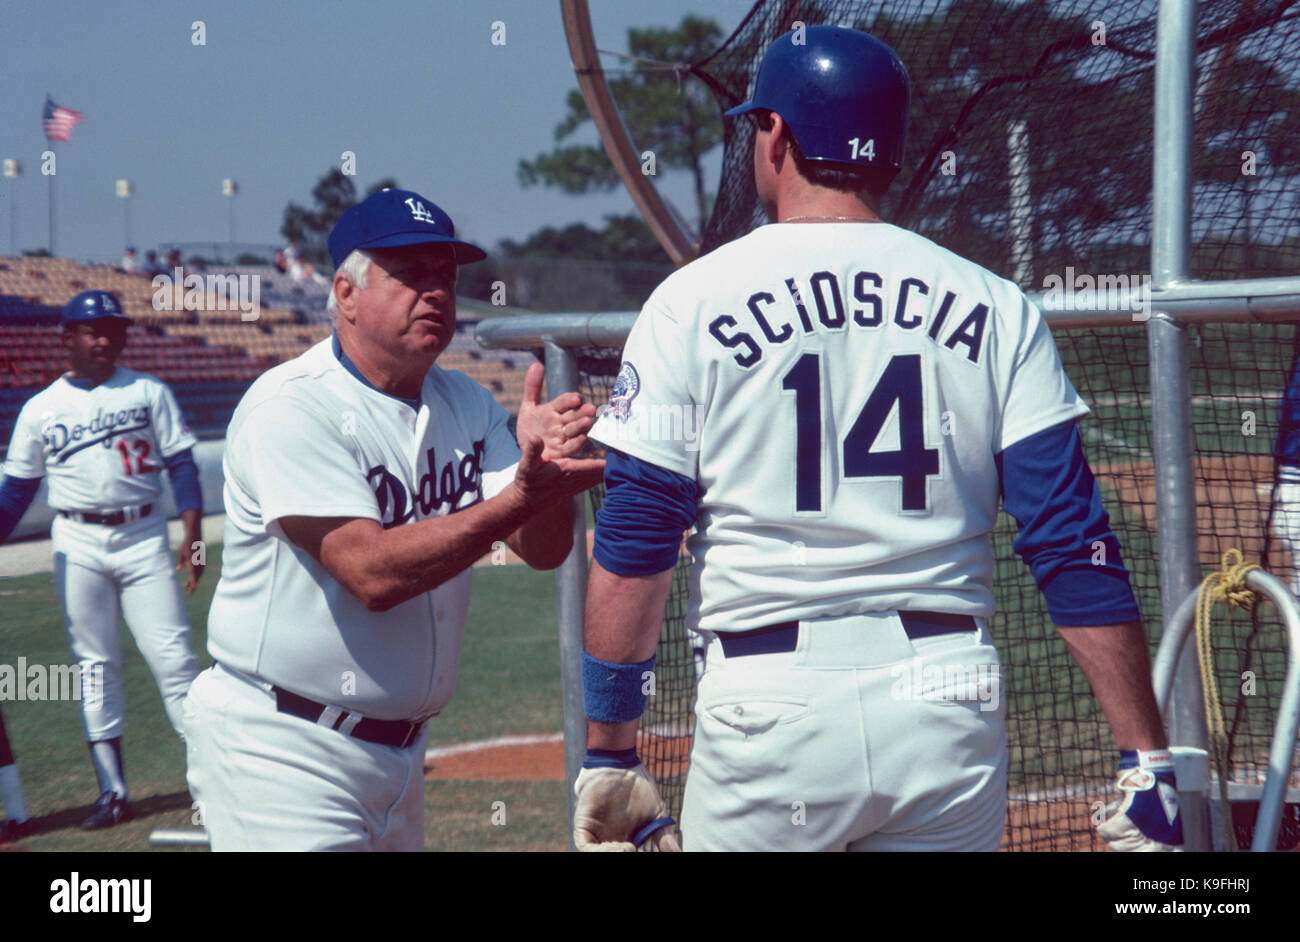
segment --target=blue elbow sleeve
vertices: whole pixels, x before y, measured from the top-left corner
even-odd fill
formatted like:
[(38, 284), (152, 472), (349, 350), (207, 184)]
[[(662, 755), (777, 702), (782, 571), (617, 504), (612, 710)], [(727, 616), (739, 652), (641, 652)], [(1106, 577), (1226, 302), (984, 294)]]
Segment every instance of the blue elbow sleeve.
[(1136, 620), (1140, 613), (1121, 554), (1120, 545), (1101, 502), (1100, 489), (1088, 465), (1074, 421), (1052, 427), (1007, 448), (997, 459), (1005, 510), (1015, 518), (1021, 530), (1013, 546), (1031, 570), (1054, 622), (1062, 626), (1111, 624)]
[(592, 556), (608, 571), (623, 576), (652, 575), (675, 567), (683, 533), (694, 523), (700, 489), (694, 480), (610, 448), (607, 455), (605, 472), (606, 498), (597, 514)]
[(6, 475), (0, 485), (0, 542), (5, 542), (34, 499), (41, 482), (40, 478), (25, 479)]
[(189, 448), (168, 458), (164, 462), (169, 474), (172, 489), (178, 511), (202, 510), (202, 500), (197, 467)]

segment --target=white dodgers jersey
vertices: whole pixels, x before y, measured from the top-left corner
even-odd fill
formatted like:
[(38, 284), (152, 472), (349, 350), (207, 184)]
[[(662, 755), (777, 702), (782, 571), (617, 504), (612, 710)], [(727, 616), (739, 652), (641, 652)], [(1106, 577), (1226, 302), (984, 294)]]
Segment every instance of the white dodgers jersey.
[(297, 358), (263, 373), (242, 399), (229, 425), (224, 462), (226, 523), (222, 573), (209, 616), (209, 650), (217, 661), (306, 697), (378, 719), (413, 720), (439, 711), (453, 696), (472, 578), (468, 569), (438, 587), (383, 612), (370, 611), (307, 552), (287, 540), (277, 521), (288, 516), (371, 519), (386, 529), (464, 509), (501, 492), (513, 479), (520, 454), (505, 412), (488, 391), (463, 373), (432, 367), (424, 381), (418, 408), (378, 391), (346, 369), (327, 338)]
[(161, 498), (164, 460), (195, 445), (198, 441), (186, 426), (172, 390), (155, 377), (118, 366), (107, 381), (90, 389), (65, 375), (28, 401), (17, 418), (3, 473), (20, 478), (47, 478), (49, 506), (57, 510), (89, 512), (114, 511), (156, 502)]
[(883, 223), (785, 224), (766, 225), (672, 274), (649, 298), (627, 340), (620, 377), (590, 437), (609, 446), (697, 481), (700, 491), (696, 523), (687, 545), (693, 555), (690, 624), (713, 631), (745, 630), (801, 618), (908, 609), (988, 616), (994, 611), (992, 554), (988, 538), (1000, 504), (996, 455), (1012, 443), (1088, 412), (1064, 372), (1049, 328), (1017, 286), (909, 231)]

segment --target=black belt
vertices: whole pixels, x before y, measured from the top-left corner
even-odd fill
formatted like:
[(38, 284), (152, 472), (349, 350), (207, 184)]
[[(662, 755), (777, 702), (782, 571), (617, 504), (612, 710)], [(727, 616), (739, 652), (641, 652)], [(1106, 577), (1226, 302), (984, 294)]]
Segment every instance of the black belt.
[(146, 504), (139, 508), (134, 517), (129, 517), (126, 510), (117, 511), (107, 514), (99, 514), (91, 512), (59, 511), (61, 516), (85, 523), (113, 526), (119, 526), (126, 522), (146, 518), (153, 509), (151, 504)]
[[(718, 633), (724, 654), (728, 658), (751, 655), (792, 652), (797, 648), (799, 621), (790, 621), (749, 631)], [(898, 614), (908, 637), (912, 640), (946, 634), (977, 630), (977, 625), (973, 616), (921, 611), (900, 611)]]
[[(400, 748), (407, 747), (417, 736), (427, 721), (391, 721), (366, 718), (335, 707), (327, 706), (278, 687), (272, 686), (278, 711), (329, 727), (361, 740), (378, 744)], [(331, 714), (338, 714), (330, 721)]]

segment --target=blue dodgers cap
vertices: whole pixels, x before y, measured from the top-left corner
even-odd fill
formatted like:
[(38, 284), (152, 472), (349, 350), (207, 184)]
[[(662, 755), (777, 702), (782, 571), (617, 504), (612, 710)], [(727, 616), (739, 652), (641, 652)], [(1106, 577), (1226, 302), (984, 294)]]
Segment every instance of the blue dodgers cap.
[(76, 295), (64, 306), (60, 324), (65, 325), (101, 320), (120, 320), (129, 324), (130, 320), (123, 312), (121, 302), (114, 294), (101, 290), (87, 290)]
[(433, 202), (412, 191), (387, 189), (373, 194), (344, 212), (328, 236), (328, 248), (336, 269), (353, 250), (389, 248), (428, 243), (443, 243), (453, 247), (457, 264), (464, 264), (483, 260), (487, 253), (476, 245), (456, 239), (454, 225), (450, 217)]

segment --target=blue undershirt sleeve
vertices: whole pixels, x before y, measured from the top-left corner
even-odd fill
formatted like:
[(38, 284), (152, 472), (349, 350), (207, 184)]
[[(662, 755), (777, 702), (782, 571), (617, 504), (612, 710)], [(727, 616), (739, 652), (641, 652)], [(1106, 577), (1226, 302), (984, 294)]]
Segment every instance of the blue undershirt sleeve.
[(187, 449), (163, 460), (170, 477), (172, 489), (178, 511), (202, 510), (202, 500), (197, 467), (193, 458), (191, 449)]
[(1054, 622), (1061, 627), (1112, 624), (1137, 620), (1141, 616), (1121, 554), (1120, 545), (1101, 502), (1100, 490), (1087, 462), (1074, 420), (1051, 427), (1013, 444), (996, 457), (1004, 508), (1019, 524), (1019, 534), (1013, 546), (1031, 570)]
[(41, 482), (42, 478), (17, 478), (7, 474), (0, 483), (0, 543), (5, 542), (34, 499)]
[(606, 570), (624, 576), (653, 575), (676, 566), (683, 533), (692, 525), (696, 516), (699, 488), (695, 480), (610, 448), (606, 458), (605, 476), (606, 496), (596, 517), (593, 556)]

